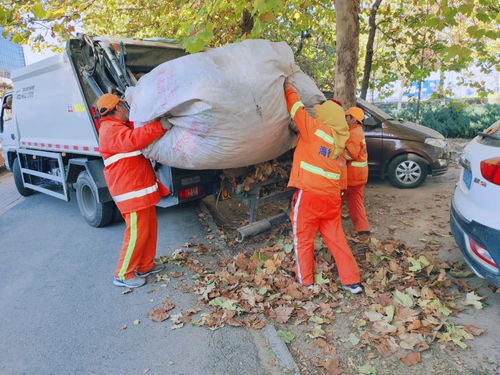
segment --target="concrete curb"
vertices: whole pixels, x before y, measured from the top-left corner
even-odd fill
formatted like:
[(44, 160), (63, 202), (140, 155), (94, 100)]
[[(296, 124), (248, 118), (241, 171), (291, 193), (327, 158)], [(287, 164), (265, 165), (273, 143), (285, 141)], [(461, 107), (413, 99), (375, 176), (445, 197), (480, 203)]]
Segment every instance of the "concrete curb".
[[(255, 344), (261, 346), (259, 349), (259, 354), (262, 362), (269, 362), (263, 357), (267, 356), (261, 352), (267, 352), (266, 350), (262, 350), (262, 346), (266, 346), (271, 349), (277, 363), (277, 366), (282, 370), (282, 374), (289, 375), (300, 375), (300, 370), (288, 348), (278, 335), (274, 326), (268, 323), (261, 331), (257, 331), (250, 329), (248, 329), (253, 336)], [(218, 236), (219, 230), (212, 215), (204, 202), (200, 199), (198, 207), (199, 212), (204, 214), (207, 217), (206, 224), (215, 237), (214, 238), (213, 243), (222, 251), (223, 255), (228, 257), (232, 256), (225, 241), (224, 241)], [(268, 367), (276, 367), (268, 363), (267, 363)], [(270, 370), (270, 374), (275, 374), (275, 371)], [(262, 335), (264, 340), (261, 339)]]
[(289, 350), (285, 343), (281, 339), (278, 335), (276, 330), (273, 325), (268, 324), (263, 330), (264, 335), (267, 341), (269, 346), (277, 359), (279, 365), (286, 375), (300, 375), (300, 370)]

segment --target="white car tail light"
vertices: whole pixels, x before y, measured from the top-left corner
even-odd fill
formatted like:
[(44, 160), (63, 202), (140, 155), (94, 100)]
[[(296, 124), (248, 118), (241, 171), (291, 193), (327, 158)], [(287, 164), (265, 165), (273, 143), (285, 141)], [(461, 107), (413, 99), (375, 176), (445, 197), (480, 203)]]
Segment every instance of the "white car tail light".
[(488, 181), (500, 186), (500, 157), (497, 158), (489, 159), (480, 162), (480, 167), (481, 173), (484, 178)]
[(488, 251), (480, 245), (470, 238), (468, 238), (469, 245), (472, 252), (482, 261), (493, 267), (498, 271), (498, 270), (497, 266), (495, 262)]

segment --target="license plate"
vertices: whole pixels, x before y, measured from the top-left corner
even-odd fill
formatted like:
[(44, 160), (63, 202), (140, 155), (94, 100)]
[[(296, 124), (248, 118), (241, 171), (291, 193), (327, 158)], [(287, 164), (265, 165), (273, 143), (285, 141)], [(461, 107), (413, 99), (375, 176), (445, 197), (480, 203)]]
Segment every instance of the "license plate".
[(463, 169), (463, 181), (468, 189), (470, 189), (472, 181), (472, 173), (471, 171), (467, 169)]

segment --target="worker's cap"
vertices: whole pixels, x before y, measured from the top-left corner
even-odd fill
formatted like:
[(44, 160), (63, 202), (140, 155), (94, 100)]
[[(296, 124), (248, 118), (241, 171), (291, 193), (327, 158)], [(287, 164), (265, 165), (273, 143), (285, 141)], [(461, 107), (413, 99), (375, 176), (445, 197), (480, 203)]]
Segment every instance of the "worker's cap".
[(96, 103), (98, 110), (100, 115), (104, 115), (109, 112), (113, 110), (120, 103), (126, 101), (117, 97), (116, 95), (112, 94), (103, 94), (103, 95), (99, 97)]
[(350, 107), (345, 113), (346, 116), (349, 115), (353, 117), (354, 119), (360, 123), (362, 123), (362, 122), (364, 118), (364, 112), (361, 108), (357, 107)]

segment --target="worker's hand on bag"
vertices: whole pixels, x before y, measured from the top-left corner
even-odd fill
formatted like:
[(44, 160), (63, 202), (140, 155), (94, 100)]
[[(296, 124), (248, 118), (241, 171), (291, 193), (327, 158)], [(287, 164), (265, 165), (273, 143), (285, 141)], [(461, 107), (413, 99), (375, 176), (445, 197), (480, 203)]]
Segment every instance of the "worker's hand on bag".
[(285, 91), (291, 88), (292, 89), (294, 88), (292, 84), (289, 80), (290, 79), (286, 78), (284, 84), (284, 89)]

